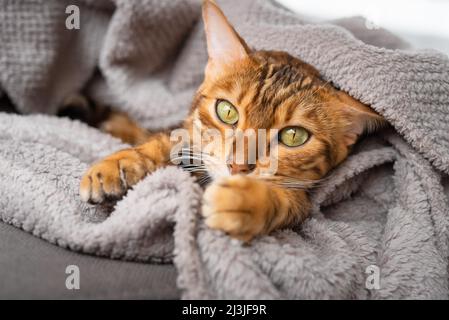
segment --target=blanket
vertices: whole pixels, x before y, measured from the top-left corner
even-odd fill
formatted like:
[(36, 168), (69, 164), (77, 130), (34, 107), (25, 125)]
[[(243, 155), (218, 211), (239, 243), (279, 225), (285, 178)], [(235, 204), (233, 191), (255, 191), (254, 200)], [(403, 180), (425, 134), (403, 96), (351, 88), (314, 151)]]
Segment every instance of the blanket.
[[(109, 205), (93, 206), (80, 201), (78, 191), (80, 177), (92, 162), (127, 145), (82, 123), (54, 116), (65, 97), (82, 90), (98, 103), (108, 104), (127, 112), (146, 128), (157, 129), (176, 125), (186, 116), (195, 90), (201, 82), (207, 57), (199, 0), (110, 0), (92, 1), (39, 0), (33, 1), (0, 0), (0, 94), (9, 99), (21, 114), (0, 113), (0, 220), (67, 249), (118, 259), (175, 264), (178, 271), (177, 283), (185, 299), (389, 299), (448, 298), (449, 210), (449, 58), (434, 50), (417, 50), (384, 29), (374, 28), (361, 17), (313, 23), (269, 0), (234, 0), (218, 1), (231, 22), (251, 47), (286, 51), (315, 66), (325, 79), (382, 114), (391, 125), (391, 129), (361, 141), (350, 156), (311, 194), (313, 206), (311, 217), (304, 222), (256, 239), (249, 246), (205, 226), (200, 214), (201, 189), (192, 177), (177, 167), (164, 168), (148, 176), (117, 202)], [(67, 29), (66, 20), (73, 11), (65, 11), (70, 4), (79, 8), (80, 29)]]

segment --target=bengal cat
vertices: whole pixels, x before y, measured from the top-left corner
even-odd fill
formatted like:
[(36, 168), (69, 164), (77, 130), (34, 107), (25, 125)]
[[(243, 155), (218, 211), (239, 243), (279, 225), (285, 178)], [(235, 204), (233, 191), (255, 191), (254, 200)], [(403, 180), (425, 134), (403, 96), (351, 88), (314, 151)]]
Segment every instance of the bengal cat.
[[(352, 146), (363, 133), (379, 128), (386, 122), (371, 109), (321, 79), (317, 69), (284, 52), (251, 50), (230, 24), (218, 6), (212, 1), (203, 1), (203, 11), (209, 60), (206, 67), (204, 80), (194, 98), (190, 114), (183, 124), (183, 128), (191, 133), (213, 128), (223, 133), (223, 145), (235, 144), (234, 136), (225, 136), (225, 129), (278, 129), (277, 171), (269, 176), (261, 174), (259, 160), (254, 163), (226, 163), (227, 157), (215, 156), (214, 161), (204, 161), (192, 171), (207, 172), (212, 179), (205, 189), (202, 205), (202, 213), (208, 226), (225, 232), (235, 238), (248, 241), (259, 235), (266, 234), (275, 229), (303, 221), (308, 216), (310, 208), (308, 189), (323, 178), (346, 158)], [(106, 130), (131, 142), (148, 141), (132, 148), (117, 152), (94, 164), (82, 178), (80, 188), (81, 199), (94, 203), (100, 203), (109, 199), (121, 197), (131, 187), (146, 176), (159, 168), (172, 164), (170, 156), (174, 143), (170, 138), (170, 132), (148, 134), (123, 115), (116, 115), (104, 125)], [(201, 156), (201, 151), (191, 153), (192, 157)]]

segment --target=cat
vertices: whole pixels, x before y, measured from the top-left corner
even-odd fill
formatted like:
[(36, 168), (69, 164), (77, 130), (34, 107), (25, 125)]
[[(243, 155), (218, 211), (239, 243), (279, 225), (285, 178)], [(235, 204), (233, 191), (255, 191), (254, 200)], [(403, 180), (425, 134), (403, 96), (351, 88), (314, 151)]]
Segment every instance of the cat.
[[(309, 189), (323, 178), (346, 158), (361, 135), (379, 129), (387, 122), (370, 108), (324, 81), (314, 67), (282, 51), (252, 51), (231, 25), (217, 4), (211, 0), (205, 0), (202, 9), (206, 35), (208, 58), (204, 78), (193, 100), (191, 111), (182, 127), (192, 134), (196, 131), (213, 128), (223, 134), (223, 144), (235, 144), (235, 137), (224, 136), (225, 129), (278, 129), (277, 171), (270, 176), (260, 174), (259, 162), (251, 163), (245, 158), (243, 163), (227, 163), (218, 156), (214, 159), (214, 164), (205, 162), (190, 171), (206, 171), (213, 180), (205, 187), (201, 210), (207, 227), (223, 231), (232, 237), (247, 242), (260, 235), (267, 234), (276, 229), (302, 222), (310, 213)], [(93, 165), (84, 175), (80, 184), (80, 196), (84, 200), (94, 204), (121, 197), (125, 192), (148, 174), (162, 167), (173, 164), (170, 157), (174, 142), (170, 138), (170, 132), (151, 133), (141, 129), (124, 114), (115, 114), (102, 127), (116, 136), (125, 136), (128, 142), (137, 143), (146, 140), (143, 144), (113, 154)], [(200, 150), (190, 154), (193, 158), (202, 154)]]

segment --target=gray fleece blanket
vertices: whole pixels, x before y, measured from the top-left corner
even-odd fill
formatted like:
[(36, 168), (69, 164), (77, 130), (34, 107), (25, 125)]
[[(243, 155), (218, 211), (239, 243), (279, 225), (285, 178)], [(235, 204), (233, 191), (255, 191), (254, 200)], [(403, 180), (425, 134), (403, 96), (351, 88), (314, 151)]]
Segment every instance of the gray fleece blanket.
[[(78, 195), (79, 178), (93, 161), (125, 146), (117, 140), (81, 123), (52, 116), (67, 96), (82, 89), (94, 100), (127, 111), (147, 128), (164, 128), (179, 123), (187, 114), (194, 91), (202, 79), (206, 56), (199, 1), (191, 0), (119, 0), (85, 1), (41, 0), (32, 1), (0, 0), (0, 89), (24, 115), (0, 114), (0, 216), (3, 221), (67, 249), (114, 258), (150, 262), (174, 262), (178, 270), (178, 284), (185, 298), (281, 299), (292, 298), (380, 299), (385, 298), (448, 298), (449, 208), (448, 204), (449, 142), (449, 59), (436, 51), (416, 51), (386, 30), (370, 28), (361, 17), (312, 24), (273, 2), (261, 0), (236, 0), (218, 1), (233, 24), (251, 46), (257, 49), (285, 50), (318, 68), (325, 79), (381, 113), (393, 125), (391, 130), (363, 140), (349, 158), (312, 194), (313, 210), (311, 218), (302, 224), (254, 240), (249, 246), (205, 227), (200, 215), (201, 189), (188, 174), (175, 167), (165, 168), (145, 178), (113, 206), (93, 206), (81, 202)], [(65, 29), (66, 6), (75, 3), (80, 7), (81, 22), (79, 31)]]

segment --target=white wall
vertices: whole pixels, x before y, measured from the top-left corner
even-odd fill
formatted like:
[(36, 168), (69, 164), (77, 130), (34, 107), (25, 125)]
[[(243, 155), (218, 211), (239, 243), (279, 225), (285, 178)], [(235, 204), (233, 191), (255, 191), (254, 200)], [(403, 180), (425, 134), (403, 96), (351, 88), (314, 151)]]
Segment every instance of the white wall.
[(276, 0), (281, 4), (299, 13), (323, 19), (329, 19), (359, 15), (364, 16), (375, 24), (388, 29), (404, 38), (417, 47), (424, 48), (433, 48), (444, 52), (449, 55), (449, 0)]

